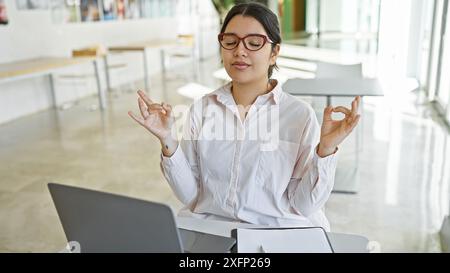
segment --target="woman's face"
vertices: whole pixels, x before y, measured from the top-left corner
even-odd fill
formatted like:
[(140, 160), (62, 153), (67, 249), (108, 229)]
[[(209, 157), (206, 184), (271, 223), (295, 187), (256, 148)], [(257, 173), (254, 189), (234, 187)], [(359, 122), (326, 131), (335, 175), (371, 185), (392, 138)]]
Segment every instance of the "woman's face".
[[(268, 76), (268, 70), (270, 65), (274, 65), (279, 51), (279, 45), (274, 46), (276, 47), (272, 51), (272, 44), (268, 42), (260, 49), (257, 51), (251, 51), (245, 48), (243, 41), (241, 41), (235, 49), (228, 50), (221, 47), (221, 55), (225, 69), (233, 81), (239, 83), (243, 84), (261, 80), (267, 80)], [(248, 16), (237, 15), (230, 20), (224, 32), (227, 33), (233, 33), (242, 38), (250, 34), (260, 34), (268, 36), (264, 28), (255, 18)]]

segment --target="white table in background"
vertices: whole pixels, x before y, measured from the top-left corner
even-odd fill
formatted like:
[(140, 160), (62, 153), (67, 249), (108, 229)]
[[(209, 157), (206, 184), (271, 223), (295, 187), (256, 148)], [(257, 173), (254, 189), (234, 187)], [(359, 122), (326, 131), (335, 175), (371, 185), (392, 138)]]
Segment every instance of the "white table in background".
[[(384, 94), (378, 79), (364, 78), (322, 78), (306, 79), (294, 78), (286, 81), (283, 85), (283, 90), (288, 93), (295, 96), (322, 96), (327, 98), (327, 106), (331, 106), (331, 97), (352, 97), (361, 96), (361, 110), (363, 107), (363, 97), (368, 96), (383, 96)], [(357, 134), (355, 144), (356, 148), (355, 155), (355, 165), (349, 176), (346, 176), (348, 181), (335, 181), (334, 192), (347, 193), (357, 193), (356, 177), (359, 161), (360, 140)]]
[(294, 78), (286, 81), (283, 85), (283, 90), (293, 95), (302, 96), (325, 96), (327, 99), (327, 106), (331, 105), (331, 97), (349, 97), (362, 96), (360, 97), (369, 96), (383, 96), (384, 94), (378, 79), (364, 78), (322, 78), (306, 79)]
[[(143, 63), (144, 79), (145, 91), (149, 93), (150, 87), (150, 81), (148, 75), (148, 68), (147, 49), (160, 49), (160, 59), (163, 75), (165, 72), (165, 57), (164, 48), (178, 45), (179, 41), (176, 39), (172, 39), (170, 40), (154, 40), (131, 43), (123, 45), (113, 46), (108, 47), (108, 52), (142, 52)], [(106, 75), (107, 79), (107, 89), (110, 90), (110, 76), (108, 66), (107, 57), (105, 56)]]
[(56, 106), (56, 95), (54, 85), (53, 73), (60, 69), (75, 65), (86, 63), (92, 63), (94, 69), (97, 87), (100, 109), (102, 110), (106, 108), (106, 97), (101, 87), (98, 62), (98, 57), (41, 57), (38, 58), (0, 64), (0, 83), (13, 81), (35, 77), (42, 76), (48, 76), (49, 78), (53, 101), (54, 106)]

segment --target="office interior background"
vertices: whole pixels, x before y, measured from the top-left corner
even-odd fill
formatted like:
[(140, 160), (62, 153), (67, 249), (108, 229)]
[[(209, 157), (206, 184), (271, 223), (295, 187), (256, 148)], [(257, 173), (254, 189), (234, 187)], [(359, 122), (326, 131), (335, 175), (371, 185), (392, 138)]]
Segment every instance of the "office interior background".
[[(0, 252), (57, 252), (65, 247), (66, 239), (47, 188), (47, 183), (52, 182), (89, 188), (168, 204), (176, 211), (182, 208), (160, 171), (160, 146), (157, 140), (127, 116), (128, 109), (137, 112), (136, 90), (144, 88), (155, 101), (189, 105), (196, 99), (226, 83), (228, 79), (221, 63), (217, 38), (224, 12), (236, 1), (188, 0), (0, 0)], [(325, 208), (333, 232), (362, 235), (379, 244), (381, 252), (436, 252), (449, 251), (450, 159), (450, 9), (448, 0), (261, 0), (278, 15), (281, 23), (283, 42), (275, 76), (281, 84), (292, 78), (315, 78), (319, 63), (330, 64), (337, 74), (346, 67), (359, 64), (363, 77), (379, 79), (384, 96), (363, 97), (362, 122), (341, 147), (334, 190)], [(298, 96), (313, 106), (320, 122), (327, 98), (318, 96)], [(349, 105), (351, 97), (331, 97), (333, 105)]]

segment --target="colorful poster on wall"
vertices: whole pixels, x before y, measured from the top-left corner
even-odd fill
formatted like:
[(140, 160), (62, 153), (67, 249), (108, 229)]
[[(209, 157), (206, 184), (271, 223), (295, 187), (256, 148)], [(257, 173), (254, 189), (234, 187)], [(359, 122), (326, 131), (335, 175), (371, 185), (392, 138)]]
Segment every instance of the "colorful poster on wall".
[(7, 15), (6, 4), (4, 0), (0, 0), (0, 25), (4, 25), (8, 24), (8, 19)]
[(50, 0), (16, 0), (16, 5), (18, 10), (36, 10), (49, 9), (49, 6)]
[[(140, 14), (142, 18), (155, 18), (175, 16), (178, 5), (185, 5), (189, 6), (192, 0), (140, 0)], [(130, 1), (137, 1), (135, 0), (127, 0)]]
[(126, 18), (131, 19), (135, 19), (140, 18), (140, 10), (138, 0), (127, 0), (127, 7), (126, 14)]
[(80, 1), (78, 0), (65, 0), (65, 9), (66, 7), (65, 20), (67, 22), (78, 22), (81, 20), (80, 17)]
[(151, 16), (151, 0), (140, 0), (140, 11), (142, 18), (150, 18)]
[(174, 14), (174, 13), (176, 2), (172, 0), (160, 0), (159, 7), (160, 9), (159, 16), (163, 17), (167, 17), (175, 15)]
[(80, 2), (80, 6), (81, 20), (84, 22), (99, 21), (100, 17), (98, 1), (96, 0), (81, 0)]
[(118, 19), (125, 19), (126, 8), (125, 1), (126, 0), (116, 0), (117, 16)]
[(117, 18), (115, 4), (115, 0), (103, 0), (103, 20), (114, 20)]
[(66, 21), (64, 21), (65, 5), (65, 1), (63, 0), (50, 0), (50, 7), (52, 22), (56, 24), (62, 23)]
[(152, 13), (151, 17), (155, 18), (160, 17), (160, 0), (152, 0), (151, 9), (151, 15)]

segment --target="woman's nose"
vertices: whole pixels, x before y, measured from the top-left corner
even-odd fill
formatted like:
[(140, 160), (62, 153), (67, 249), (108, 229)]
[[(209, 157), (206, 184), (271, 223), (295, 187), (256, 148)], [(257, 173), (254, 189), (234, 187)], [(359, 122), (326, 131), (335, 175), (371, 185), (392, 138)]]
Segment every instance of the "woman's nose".
[(242, 40), (240, 41), (239, 42), (237, 47), (236, 47), (234, 52), (235, 56), (247, 56), (247, 51), (244, 45), (244, 41)]

